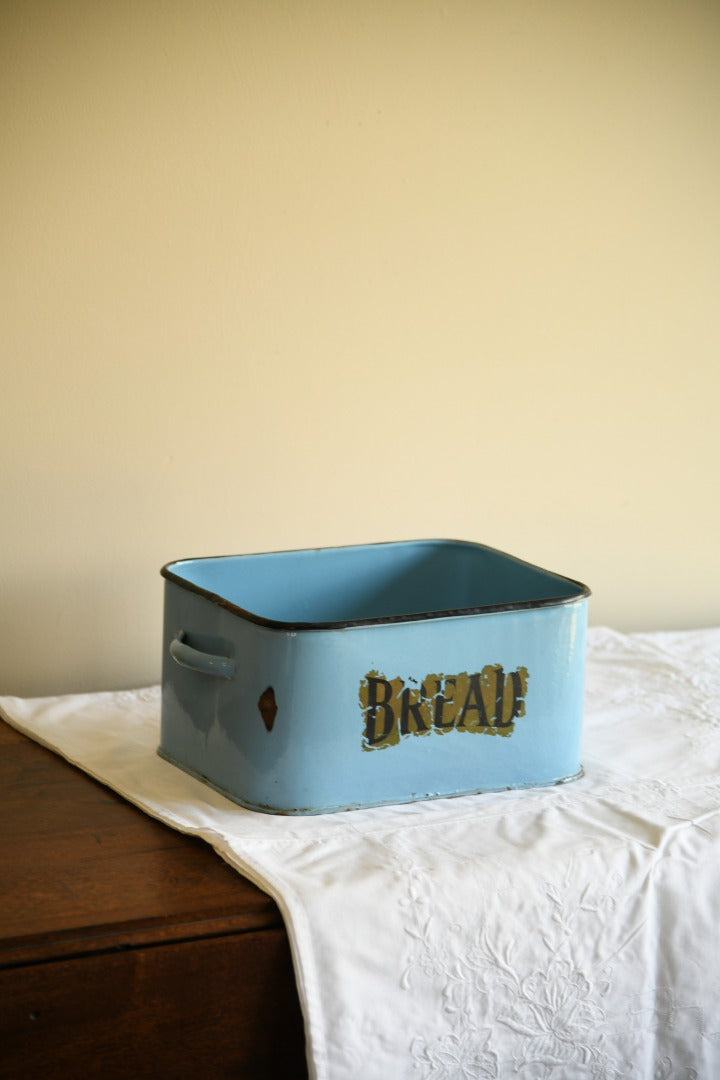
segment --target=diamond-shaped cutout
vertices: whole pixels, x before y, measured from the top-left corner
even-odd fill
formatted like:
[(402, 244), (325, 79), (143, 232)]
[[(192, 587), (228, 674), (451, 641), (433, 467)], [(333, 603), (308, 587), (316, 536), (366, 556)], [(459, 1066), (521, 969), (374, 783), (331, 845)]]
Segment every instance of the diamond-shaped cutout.
[(277, 707), (273, 687), (268, 687), (261, 695), (258, 702), (258, 705), (263, 721), (268, 732), (272, 730), (277, 713)]

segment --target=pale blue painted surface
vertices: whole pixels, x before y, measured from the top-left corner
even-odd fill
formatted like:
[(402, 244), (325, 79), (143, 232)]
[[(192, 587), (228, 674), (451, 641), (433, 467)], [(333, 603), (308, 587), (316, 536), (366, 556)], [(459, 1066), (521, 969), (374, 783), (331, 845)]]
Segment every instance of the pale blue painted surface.
[[(585, 586), (480, 545), (454, 541), (423, 541), (180, 561), (166, 566), (161, 754), (248, 807), (283, 813), (315, 813), (368, 805), (559, 782), (579, 774), (588, 591)], [(458, 729), (403, 735), (396, 745), (364, 749), (365, 719), (359, 696), (361, 682), (373, 671), (416, 689), (427, 676), (480, 672), (489, 665), (500, 665), (507, 676), (521, 667), (528, 670), (525, 715), (516, 718), (510, 736)], [(270, 730), (259, 709), (259, 697), (271, 686), (278, 709)]]

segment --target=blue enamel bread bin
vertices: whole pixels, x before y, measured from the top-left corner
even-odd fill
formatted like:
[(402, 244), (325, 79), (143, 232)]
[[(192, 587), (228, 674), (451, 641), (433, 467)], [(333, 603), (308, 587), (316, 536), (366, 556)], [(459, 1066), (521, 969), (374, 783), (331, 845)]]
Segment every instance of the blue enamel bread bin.
[(249, 809), (278, 814), (308, 814), (566, 781), (579, 776), (588, 591), (584, 585), (480, 544), (443, 539), (181, 560), (166, 564), (160, 755)]

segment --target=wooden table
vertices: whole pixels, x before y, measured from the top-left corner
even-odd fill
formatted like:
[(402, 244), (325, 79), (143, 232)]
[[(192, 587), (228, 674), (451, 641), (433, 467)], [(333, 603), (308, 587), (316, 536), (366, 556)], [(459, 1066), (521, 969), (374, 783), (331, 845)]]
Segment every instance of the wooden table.
[(286, 933), (276, 903), (224, 863), (204, 842), (183, 835), (154, 820), (77, 769), (0, 721), (0, 1074), (1, 1078), (92, 1077), (166, 1077), (306, 1078), (303, 1027)]

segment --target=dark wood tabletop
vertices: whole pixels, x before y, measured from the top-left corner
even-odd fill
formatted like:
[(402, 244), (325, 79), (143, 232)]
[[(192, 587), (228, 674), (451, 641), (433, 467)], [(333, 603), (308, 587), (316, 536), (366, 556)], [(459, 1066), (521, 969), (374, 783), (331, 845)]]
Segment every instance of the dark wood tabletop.
[(208, 845), (155, 821), (104, 786), (0, 721), (0, 1077), (181, 1077), (306, 1078), (302, 1020), (286, 932), (274, 901), (222, 861)]

